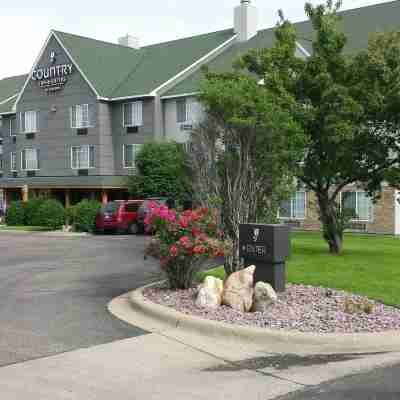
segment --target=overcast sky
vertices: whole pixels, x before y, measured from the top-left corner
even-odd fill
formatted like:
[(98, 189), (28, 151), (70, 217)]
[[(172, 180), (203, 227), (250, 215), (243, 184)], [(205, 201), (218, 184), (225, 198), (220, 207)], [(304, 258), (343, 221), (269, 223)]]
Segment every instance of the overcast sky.
[[(233, 26), (233, 8), (241, 1), (237, 0), (71, 0), (64, 1), (43, 0), (15, 0), (2, 2), (0, 21), (0, 40), (2, 56), (0, 60), (0, 78), (27, 73), (30, 69), (51, 29), (59, 30), (115, 43), (118, 37), (130, 33), (141, 38), (141, 44), (150, 44), (227, 28)], [(294, 21), (304, 20), (304, 0), (254, 0), (251, 2), (259, 8), (260, 28), (267, 28), (276, 24), (278, 8), (283, 9), (287, 17)], [(343, 8), (346, 9), (386, 2), (385, 0), (344, 0)], [(313, 0), (314, 5), (322, 0)]]

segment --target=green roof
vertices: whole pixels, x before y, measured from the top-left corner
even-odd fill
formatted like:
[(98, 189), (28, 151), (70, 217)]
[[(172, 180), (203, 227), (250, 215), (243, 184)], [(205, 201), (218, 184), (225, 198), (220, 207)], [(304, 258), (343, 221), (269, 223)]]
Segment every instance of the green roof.
[[(58, 31), (52, 31), (63, 44), (88, 80), (101, 97), (113, 99), (134, 96), (148, 95), (160, 86), (233, 37), (233, 28), (220, 31), (148, 46), (137, 49), (96, 40)], [(400, 0), (341, 12), (343, 28), (349, 39), (346, 49), (349, 53), (366, 47), (369, 35), (374, 32), (400, 29)], [(244, 43), (235, 43), (214, 59), (208, 63), (209, 68), (214, 72), (232, 71), (232, 61), (252, 48), (269, 47), (273, 45), (275, 28), (260, 30), (255, 37)], [(0, 80), (0, 113), (11, 112), (14, 101), (1, 102), (20, 92), (28, 75), (24, 75)], [(198, 91), (200, 81), (202, 77), (201, 71), (197, 70), (164, 94), (166, 96), (174, 96)], [(309, 21), (295, 23), (298, 33), (298, 41), (307, 51), (311, 52), (313, 31)]]
[(87, 78), (92, 84), (101, 97), (114, 98), (148, 94), (158, 87), (229, 39), (234, 36), (233, 29), (221, 31), (144, 47), (138, 50), (123, 46), (56, 31), (54, 32), (62, 42)]
[(12, 112), (12, 108), (16, 100), (16, 97), (9, 99), (13, 96), (18, 95), (22, 88), (27, 78), (27, 75), (23, 75), (19, 76), (11, 77), (0, 80), (0, 114)]
[[(368, 41), (370, 35), (377, 32), (386, 32), (400, 29), (400, 1), (390, 2), (341, 12), (342, 19), (341, 23), (344, 31), (349, 38), (345, 51), (349, 53), (366, 48)], [(247, 42), (236, 44), (213, 60), (207, 64), (211, 71), (216, 72), (227, 72), (232, 71), (232, 62), (251, 48), (260, 48), (271, 47), (275, 40), (275, 28), (270, 28), (265, 30), (259, 31), (258, 34)], [(169, 90), (164, 96), (175, 96), (187, 93), (192, 93), (198, 91), (200, 82), (203, 76), (201, 71), (198, 71), (193, 74)], [(313, 30), (309, 21), (306, 21), (294, 24), (298, 34), (298, 42), (302, 46), (310, 53), (312, 52), (312, 44)]]

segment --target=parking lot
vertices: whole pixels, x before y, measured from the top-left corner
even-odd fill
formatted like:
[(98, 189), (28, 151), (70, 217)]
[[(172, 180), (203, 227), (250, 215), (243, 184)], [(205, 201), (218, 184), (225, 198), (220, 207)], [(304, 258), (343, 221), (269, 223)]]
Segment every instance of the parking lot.
[(0, 366), (37, 358), (144, 334), (139, 328), (134, 328), (112, 317), (108, 312), (106, 306), (111, 299), (141, 285), (157, 280), (160, 276), (156, 260), (143, 260), (143, 250), (146, 238), (142, 236), (120, 236), (116, 235), (77, 237), (55, 237), (40, 233), (2, 233), (0, 235)]

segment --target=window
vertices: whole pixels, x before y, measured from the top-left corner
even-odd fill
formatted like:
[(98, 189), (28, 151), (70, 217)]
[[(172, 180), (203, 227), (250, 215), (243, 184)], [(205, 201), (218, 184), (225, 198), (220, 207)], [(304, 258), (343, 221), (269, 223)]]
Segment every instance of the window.
[(293, 197), (290, 200), (282, 202), (279, 213), (279, 217), (283, 219), (304, 219), (306, 214), (306, 192), (302, 191), (297, 191)]
[(10, 170), (13, 172), (17, 171), (17, 165), (16, 156), (16, 152), (11, 152), (10, 155)]
[(70, 109), (71, 121), (71, 128), (75, 129), (86, 128), (90, 127), (90, 118), (89, 105), (87, 104), (81, 104), (83, 105), (78, 105), (72, 106)]
[(75, 146), (71, 148), (71, 169), (85, 169), (94, 168), (94, 146), (88, 145), (82, 146)]
[(35, 111), (27, 111), (25, 112), (20, 114), (20, 121), (21, 133), (34, 133), (38, 131), (38, 116), (39, 112)]
[(4, 167), (3, 159), (1, 157), (0, 159), (0, 172), (2, 172)]
[(177, 123), (194, 123), (197, 121), (200, 114), (200, 105), (196, 100), (192, 99), (180, 99), (176, 101), (177, 111)]
[(17, 133), (16, 126), (16, 118), (14, 117), (9, 119), (9, 128), (10, 136), (16, 136), (16, 131)]
[(24, 170), (31, 171), (38, 170), (39, 168), (39, 149), (28, 148), (24, 149), (21, 153), (21, 169)]
[(180, 99), (179, 101), (178, 99), (176, 103), (177, 107), (177, 122), (180, 123), (185, 123), (187, 120), (187, 104), (186, 99)]
[(372, 201), (365, 192), (361, 191), (351, 191), (347, 192), (341, 192), (341, 202), (343, 210), (346, 210), (352, 213), (354, 221), (371, 221), (373, 216), (373, 206)]
[(138, 154), (140, 150), (142, 145), (138, 144), (125, 144), (123, 147), (123, 164), (124, 168), (135, 168), (136, 166), (136, 162), (137, 154)]
[(4, 154), (3, 153), (3, 140), (4, 139), (0, 138), (0, 155)]
[(143, 124), (143, 105), (142, 101), (136, 101), (138, 102), (127, 103), (123, 105), (123, 126), (125, 127), (142, 126)]

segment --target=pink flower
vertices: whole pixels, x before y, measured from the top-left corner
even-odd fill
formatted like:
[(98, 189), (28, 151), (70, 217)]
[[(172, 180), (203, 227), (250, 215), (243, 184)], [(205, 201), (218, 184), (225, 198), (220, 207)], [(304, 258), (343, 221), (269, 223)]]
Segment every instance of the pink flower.
[(187, 217), (183, 216), (182, 216), (179, 221), (179, 223), (182, 229), (183, 227), (184, 229), (188, 227), (189, 223), (189, 219)]
[(200, 246), (195, 246), (193, 250), (194, 253), (197, 254), (203, 254), (207, 251), (206, 250), (205, 246), (199, 245)]
[(167, 220), (169, 216), (169, 212), (168, 207), (164, 206), (166, 205), (161, 205), (163, 206), (160, 206), (159, 210), (159, 214), (160, 218), (165, 219), (163, 220)]
[(192, 243), (189, 238), (188, 236), (184, 236), (180, 238), (179, 242), (186, 250), (191, 248), (192, 247)]
[(201, 234), (201, 230), (199, 228), (195, 227), (193, 227), (191, 232), (193, 237), (195, 238)]
[(170, 210), (168, 214), (168, 217), (167, 218), (169, 222), (175, 223), (176, 221), (176, 213), (174, 211)]
[(171, 257), (177, 257), (178, 255), (178, 249), (176, 245), (172, 245), (170, 248), (170, 251), (169, 252)]

